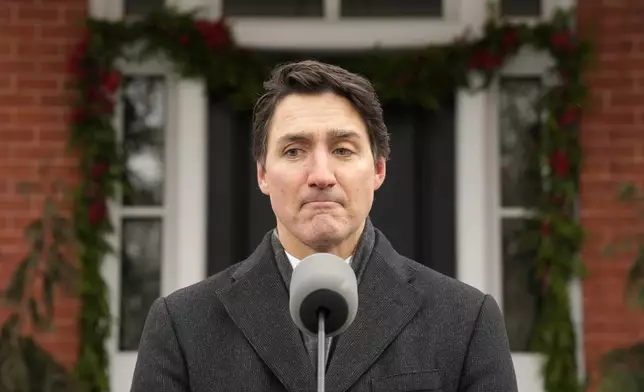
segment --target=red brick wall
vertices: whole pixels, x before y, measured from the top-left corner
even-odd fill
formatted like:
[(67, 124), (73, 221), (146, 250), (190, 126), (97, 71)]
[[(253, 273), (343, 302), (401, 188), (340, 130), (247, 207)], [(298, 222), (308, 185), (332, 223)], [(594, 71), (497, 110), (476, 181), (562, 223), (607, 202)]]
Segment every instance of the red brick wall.
[[(634, 232), (638, 224), (632, 213), (617, 201), (618, 188), (621, 183), (632, 182), (644, 187), (644, 3), (640, 0), (584, 0), (578, 2), (581, 28), (593, 27), (596, 46), (596, 62), (588, 80), (592, 89), (592, 108), (584, 118), (581, 129), (582, 144), (585, 155), (585, 165), (581, 179), (581, 220), (589, 236), (582, 254), (591, 271), (584, 285), (584, 329), (585, 355), (588, 369), (594, 376), (599, 358), (608, 350), (644, 337), (644, 312), (629, 311), (624, 304), (623, 291), (626, 274), (633, 259), (621, 256), (612, 260), (601, 255), (602, 245)], [(639, 224), (640, 232), (644, 232), (644, 225)]]
[[(82, 30), (80, 26), (87, 13), (87, 0), (0, 0), (0, 289), (5, 288), (18, 262), (25, 254), (27, 247), (23, 232), (26, 225), (41, 214), (42, 195), (29, 201), (19, 193), (18, 183), (26, 181), (44, 184), (37, 167), (46, 157), (51, 156), (51, 176), (74, 181), (75, 160), (66, 154), (67, 126), (70, 110), (65, 85), (68, 74), (68, 58)], [(66, 366), (72, 366), (76, 357), (77, 331), (76, 325), (77, 305), (72, 298), (60, 297), (56, 304), (55, 332), (41, 336), (39, 340)], [(4, 321), (8, 313), (6, 308), (0, 310), (0, 322)]]

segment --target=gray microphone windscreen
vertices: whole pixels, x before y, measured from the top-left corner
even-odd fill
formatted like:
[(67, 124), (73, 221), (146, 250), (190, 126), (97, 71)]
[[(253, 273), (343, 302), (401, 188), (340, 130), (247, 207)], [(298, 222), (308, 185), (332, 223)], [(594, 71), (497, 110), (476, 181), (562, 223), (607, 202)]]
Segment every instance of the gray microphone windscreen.
[(293, 320), (300, 330), (316, 336), (318, 332), (318, 312), (322, 310), (326, 312), (325, 327), (326, 336), (335, 336), (345, 331), (352, 323), (357, 312), (358, 304), (357, 281), (353, 269), (343, 260), (339, 257), (328, 253), (317, 253), (303, 259), (293, 272), (290, 285), (290, 312)]

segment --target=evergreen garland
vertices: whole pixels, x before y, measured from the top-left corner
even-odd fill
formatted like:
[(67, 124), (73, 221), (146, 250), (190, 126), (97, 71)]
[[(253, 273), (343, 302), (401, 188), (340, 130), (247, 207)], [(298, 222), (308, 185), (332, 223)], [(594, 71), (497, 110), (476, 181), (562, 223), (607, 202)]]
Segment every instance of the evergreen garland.
[[(571, 14), (560, 11), (550, 21), (529, 25), (489, 20), (481, 37), (463, 37), (450, 44), (395, 52), (371, 50), (358, 59), (341, 61), (337, 64), (365, 76), (374, 84), (383, 103), (399, 102), (436, 109), (440, 101), (458, 88), (487, 88), (505, 62), (522, 48), (529, 47), (550, 53), (556, 61), (552, 71), (561, 80), (542, 97), (538, 109), (545, 119), (538, 127), (539, 139), (525, 189), (539, 196), (535, 214), (523, 231), (527, 249), (537, 255), (536, 266), (529, 277), (539, 289), (540, 306), (530, 349), (545, 356), (544, 378), (546, 392), (569, 392), (582, 390), (577, 375), (575, 334), (572, 322), (568, 284), (573, 278), (583, 276), (584, 270), (579, 254), (583, 232), (574, 214), (581, 158), (577, 127), (588, 92), (583, 78), (587, 69), (591, 47), (571, 29)], [(240, 110), (251, 108), (261, 92), (262, 82), (272, 67), (280, 60), (280, 56), (257, 53), (237, 47), (225, 20), (210, 21), (197, 18), (194, 13), (164, 9), (139, 20), (115, 22), (91, 19), (87, 21), (87, 31), (72, 58), (72, 70), (76, 97), (70, 135), (71, 145), (78, 151), (81, 180), (75, 190), (73, 220), (82, 280), (80, 299), (80, 346), (75, 376), (94, 392), (108, 392), (108, 356), (105, 346), (111, 323), (106, 284), (101, 275), (101, 262), (111, 251), (105, 237), (113, 230), (108, 213), (108, 204), (124, 186), (123, 155), (112, 123), (116, 94), (123, 78), (116, 65), (120, 60), (137, 61), (158, 57), (168, 59), (180, 76), (204, 80), (209, 90), (227, 99), (229, 103)], [(473, 86), (473, 74), (480, 74), (484, 83)]]

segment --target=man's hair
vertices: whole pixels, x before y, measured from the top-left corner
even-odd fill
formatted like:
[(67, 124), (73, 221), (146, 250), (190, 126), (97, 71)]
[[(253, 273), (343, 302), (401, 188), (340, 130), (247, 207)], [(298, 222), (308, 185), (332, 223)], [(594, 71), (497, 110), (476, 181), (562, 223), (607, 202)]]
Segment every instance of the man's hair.
[(252, 152), (254, 159), (264, 165), (267, 153), (268, 131), (273, 114), (277, 105), (285, 96), (295, 93), (314, 94), (332, 92), (347, 99), (358, 112), (366, 126), (374, 159), (383, 158), (388, 159), (390, 151), (388, 130), (384, 122), (382, 108), (374, 88), (366, 78), (348, 71), (340, 67), (312, 60), (296, 62), (279, 65), (272, 71), (268, 80), (263, 83), (265, 92), (259, 99), (254, 107), (253, 122)]

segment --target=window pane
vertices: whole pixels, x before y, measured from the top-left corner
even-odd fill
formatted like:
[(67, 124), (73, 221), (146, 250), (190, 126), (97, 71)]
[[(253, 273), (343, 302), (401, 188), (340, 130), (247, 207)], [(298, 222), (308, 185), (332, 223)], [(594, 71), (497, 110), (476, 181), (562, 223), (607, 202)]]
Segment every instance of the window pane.
[(506, 16), (537, 16), (537, 17), (541, 15), (541, 0), (501, 0), (501, 15)]
[(265, 0), (224, 0), (224, 15), (229, 16), (298, 16), (319, 17), (323, 16), (323, 0), (273, 0), (269, 1)]
[(535, 107), (541, 93), (541, 81), (537, 78), (509, 78), (501, 80), (500, 114), (500, 159), (501, 181), (501, 198), (503, 207), (529, 207), (534, 205), (537, 193), (527, 188), (527, 170), (534, 160), (535, 144), (535, 138), (538, 133), (536, 127), (539, 123), (538, 113)]
[(342, 16), (351, 17), (386, 17), (421, 16), (442, 16), (442, 0), (399, 0), (395, 1), (387, 0), (341, 0), (341, 10)]
[(129, 188), (125, 190), (123, 204), (127, 206), (158, 206), (163, 204), (163, 193), (165, 168), (164, 161), (166, 114), (166, 87), (165, 80), (161, 77), (139, 76), (127, 78), (124, 87), (124, 148), (126, 159), (126, 182)]
[(535, 265), (535, 256), (533, 252), (529, 252), (520, 246), (520, 237), (525, 219), (503, 219), (502, 225), (503, 286), (503, 313), (512, 351), (528, 351), (529, 342), (537, 311), (537, 297), (534, 293), (533, 286), (530, 279), (530, 274)]
[(125, 351), (133, 351), (137, 350), (142, 330), (150, 307), (155, 299), (160, 296), (162, 223), (160, 218), (146, 218), (144, 219), (124, 219), (122, 226), (121, 273), (121, 296), (119, 349)]
[(165, 0), (124, 0), (124, 14), (127, 16), (141, 16), (149, 13), (156, 10), (163, 8), (165, 4)]

